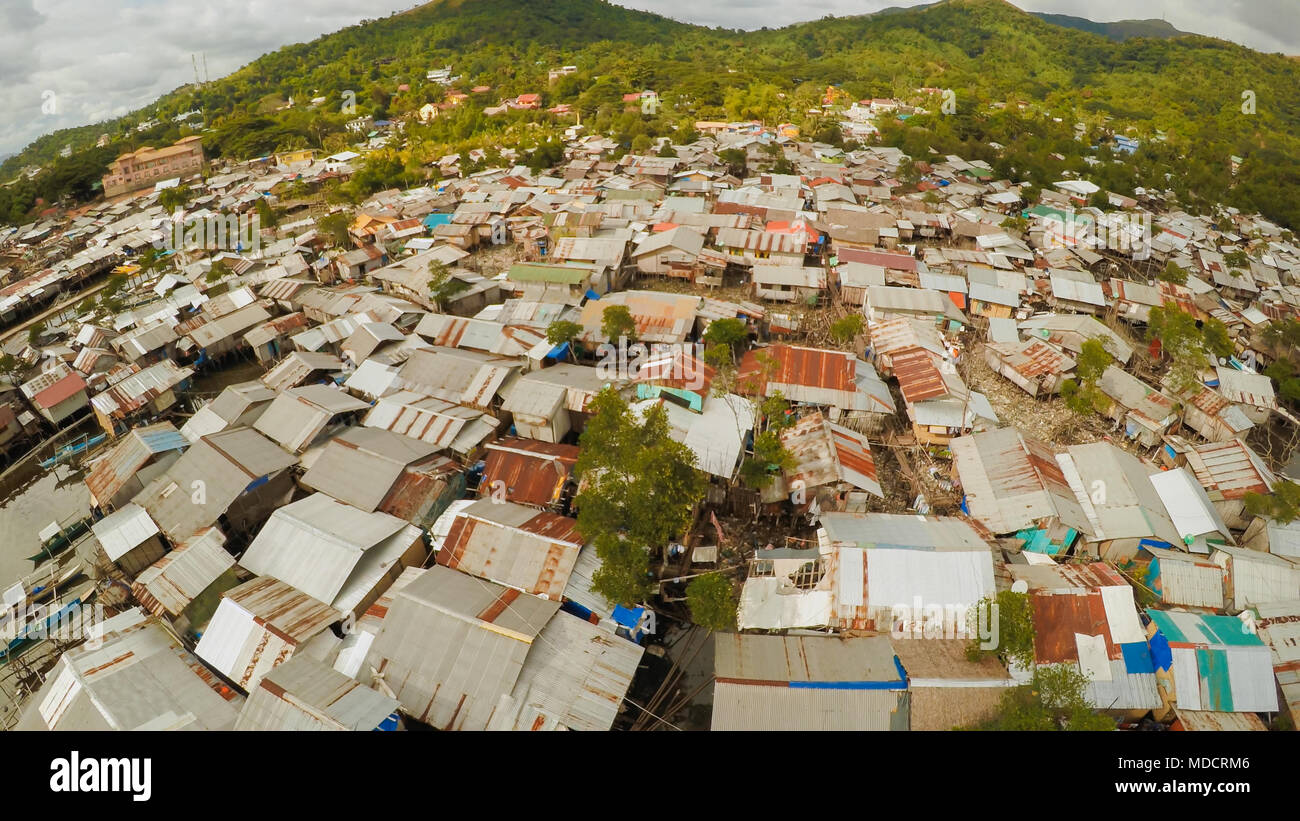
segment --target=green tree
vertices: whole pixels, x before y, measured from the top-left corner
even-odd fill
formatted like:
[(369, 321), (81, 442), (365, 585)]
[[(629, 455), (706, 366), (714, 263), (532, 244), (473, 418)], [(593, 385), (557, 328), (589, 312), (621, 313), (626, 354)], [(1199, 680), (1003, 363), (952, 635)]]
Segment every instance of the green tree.
[(623, 337), (630, 342), (636, 341), (636, 325), (635, 321), (626, 305), (610, 305), (603, 308), (601, 327), (602, 333), (611, 343)]
[(830, 333), (833, 340), (840, 345), (848, 344), (862, 333), (865, 325), (865, 319), (863, 315), (855, 313), (851, 313), (832, 323), (830, 327)]
[(220, 281), (231, 274), (231, 270), (227, 264), (221, 259), (215, 259), (211, 264), (209, 271), (205, 276), (205, 281), (209, 283), (215, 283)]
[(162, 190), (159, 194), (158, 202), (169, 215), (178, 208), (182, 208), (188, 203), (192, 196), (192, 190), (184, 184)]
[(0, 375), (2, 375), (12, 384), (17, 384), (21, 382), (21, 378), (26, 369), (22, 362), (16, 357), (8, 353), (0, 353)]
[(735, 629), (737, 617), (737, 600), (733, 584), (728, 577), (720, 573), (712, 573), (695, 578), (689, 582), (686, 589), (686, 598), (693, 622), (710, 630), (717, 631), (731, 630)]
[(567, 320), (555, 320), (548, 325), (546, 332), (548, 343), (554, 346), (569, 344), (568, 355), (571, 359), (575, 357), (574, 348), (577, 340), (583, 333), (583, 325)]
[(1077, 374), (1084, 383), (1095, 384), (1109, 366), (1113, 363), (1113, 358), (1099, 339), (1087, 339), (1082, 345), (1080, 353), (1077, 359)]
[(255, 202), (255, 209), (258, 219), (259, 228), (273, 228), (278, 224), (279, 218), (279, 214), (277, 210), (273, 209), (264, 197), (259, 197)]
[(46, 322), (39, 321), (29, 326), (27, 339), (30, 345), (34, 346), (38, 345), (40, 341), (47, 329)]
[(1244, 495), (1245, 510), (1252, 515), (1265, 517), (1284, 524), (1300, 519), (1300, 484), (1283, 479), (1275, 482), (1272, 494), (1264, 494), (1249, 492)]
[(980, 729), (1002, 731), (1109, 731), (1115, 729), (1115, 721), (1094, 711), (1086, 699), (1087, 678), (1072, 664), (1062, 664), (1037, 667), (1030, 685), (1006, 689), (1001, 699), (997, 717), (981, 725)]
[(741, 465), (740, 478), (749, 487), (758, 490), (768, 487), (780, 473), (793, 469), (797, 463), (791, 453), (784, 447), (779, 434), (775, 431), (769, 430), (758, 434), (754, 437), (753, 454)]
[(1159, 280), (1181, 285), (1185, 285), (1188, 278), (1188, 272), (1175, 263), (1173, 260), (1169, 260), (1159, 275)]
[(762, 418), (769, 429), (778, 431), (793, 426), (796, 420), (791, 412), (791, 403), (786, 399), (781, 391), (775, 391), (760, 404), (759, 410)]
[[(967, 626), (971, 634), (980, 637), (972, 640), (967, 649), (968, 658), (975, 659), (985, 654), (995, 655), (1006, 663), (1026, 668), (1031, 667), (1035, 659), (1035, 630), (1031, 602), (1028, 595), (1007, 590), (981, 600), (968, 612), (969, 622)], [(997, 645), (986, 650), (982, 645), (986, 637)]]
[(444, 263), (436, 260), (428, 264), (428, 270), (431, 276), (428, 285), (431, 299), (440, 311), (445, 311), (450, 301), (457, 295), (467, 290), (471, 287), (469, 283), (455, 276), (454, 271)]
[(331, 240), (334, 246), (339, 247), (348, 246), (350, 238), (348, 230), (352, 220), (347, 212), (340, 211), (323, 217), (317, 221), (317, 226), (320, 232)]
[(656, 588), (648, 566), (651, 551), (661, 552), (688, 528), (694, 508), (704, 496), (708, 480), (695, 467), (695, 453), (671, 437), (667, 416), (662, 406), (652, 406), (639, 421), (615, 389), (607, 386), (593, 399), (588, 409), (591, 415), (580, 438), (581, 452), (574, 470), (584, 478), (585, 485), (577, 499), (577, 528), (585, 540), (593, 544), (602, 564), (593, 576), (593, 589), (610, 600), (628, 605), (646, 600)]

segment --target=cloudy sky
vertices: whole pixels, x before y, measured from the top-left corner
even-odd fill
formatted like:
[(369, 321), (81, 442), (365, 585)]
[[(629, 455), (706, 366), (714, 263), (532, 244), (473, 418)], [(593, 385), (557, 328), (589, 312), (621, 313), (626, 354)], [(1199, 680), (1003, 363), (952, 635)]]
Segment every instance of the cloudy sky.
[[(284, 44), (306, 41), (354, 23), (417, 5), (415, 0), (279, 0), (0, 0), (0, 158), (15, 152), (40, 135), (61, 128), (110, 119), (142, 106), (194, 78), (191, 54), (206, 54), (208, 74), (215, 79)], [(1163, 17), (1180, 29), (1226, 38), (1264, 51), (1300, 54), (1300, 4), (1295, 0), (1015, 0), (1027, 10), (1072, 14), (1099, 21)], [(622, 5), (658, 12), (674, 18), (706, 25), (739, 28), (775, 27), (813, 17), (869, 13), (888, 6), (915, 5), (917, 0), (823, 0), (814, 7), (780, 0), (623, 0)]]

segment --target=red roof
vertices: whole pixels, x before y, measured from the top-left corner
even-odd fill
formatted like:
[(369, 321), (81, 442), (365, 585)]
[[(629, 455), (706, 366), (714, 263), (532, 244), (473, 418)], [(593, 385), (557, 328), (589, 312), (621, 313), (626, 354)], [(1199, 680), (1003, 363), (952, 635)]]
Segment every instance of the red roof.
[(517, 97), (517, 102), (521, 104), (530, 104), (539, 102), (540, 98), (540, 94), (534, 93), (527, 94), (522, 94)]
[(894, 375), (907, 402), (912, 403), (929, 400), (947, 395), (949, 391), (935, 362), (933, 354), (922, 349), (913, 349), (893, 356), (892, 365)]
[(88, 387), (85, 382), (78, 374), (70, 372), (56, 383), (34, 395), (32, 399), (33, 403), (41, 408), (50, 409)]
[(769, 379), (775, 383), (844, 391), (855, 391), (856, 360), (853, 356), (841, 351), (795, 347), (784, 345), (775, 345), (760, 349), (753, 349), (746, 353), (739, 367), (737, 379), (738, 387), (752, 393), (765, 393), (764, 366), (757, 360), (760, 352), (777, 363)]

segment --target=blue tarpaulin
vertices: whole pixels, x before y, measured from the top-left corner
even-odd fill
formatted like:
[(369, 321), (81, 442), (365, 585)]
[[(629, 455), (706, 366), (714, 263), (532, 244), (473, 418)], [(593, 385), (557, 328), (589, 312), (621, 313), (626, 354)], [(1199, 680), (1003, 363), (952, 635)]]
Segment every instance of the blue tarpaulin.
[(1152, 662), (1158, 670), (1170, 670), (1172, 663), (1172, 654), (1168, 641), (1162, 633), (1158, 631), (1150, 638), (1149, 645)]
[(548, 352), (545, 358), (557, 360), (562, 360), (566, 358), (568, 353), (570, 343), (566, 342), (556, 346)]
[(1155, 668), (1151, 651), (1146, 642), (1136, 642), (1120, 645), (1125, 666), (1126, 672), (1130, 674), (1154, 674)]
[(585, 298), (593, 300), (599, 300), (601, 295), (597, 293), (592, 289), (588, 289), (585, 295)]

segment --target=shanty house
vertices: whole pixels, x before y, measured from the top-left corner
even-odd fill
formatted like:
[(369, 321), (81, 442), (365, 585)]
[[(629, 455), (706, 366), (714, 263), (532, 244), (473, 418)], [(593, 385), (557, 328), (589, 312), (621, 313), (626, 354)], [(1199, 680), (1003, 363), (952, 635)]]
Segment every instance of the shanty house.
[(173, 543), (183, 542), (199, 529), (220, 522), (227, 535), (243, 532), (259, 524), (293, 492), (292, 478), (284, 471), (298, 461), (252, 428), (240, 427), (201, 437), (162, 475), (148, 484), (133, 500), (145, 509)]
[(251, 692), (271, 670), (301, 650), (310, 656), (337, 642), (329, 627), (343, 618), (344, 614), (284, 582), (268, 575), (251, 580), (225, 592), (213, 616), (199, 639), (195, 652), (206, 663), (245, 692)]
[(394, 599), (362, 670), (374, 668), (376, 677), (414, 719), (444, 730), (482, 730), (489, 727), (505, 696), (512, 694), (528, 654), (547, 622), (556, 614), (559, 604), (440, 566), (434, 566), (408, 583)]
[(715, 640), (715, 678), (712, 719), (712, 730), (796, 730), (815, 731), (838, 730), (906, 730), (909, 726), (909, 697), (906, 677), (887, 636), (845, 638), (829, 636), (789, 636), (718, 633)]
[(82, 643), (62, 653), (40, 689), (31, 697), (16, 729), (92, 731), (119, 730), (229, 730), (235, 725), (243, 697), (220, 681), (166, 629), (138, 608), (132, 608), (97, 625), (99, 641)]
[(239, 562), (245, 568), (260, 575), (273, 576), (340, 611), (360, 615), (396, 579), (404, 567), (421, 566), (427, 554), (420, 529), (392, 515), (380, 512), (366, 512), (319, 492), (275, 510)]
[(490, 497), (473, 502), (458, 513), (436, 555), (437, 564), (558, 602), (584, 542), (576, 530), (576, 520), (506, 501), (498, 501)]
[(250, 691), (233, 729), (237, 731), (370, 731), (396, 728), (398, 702), (310, 658), (297, 654), (269, 672)]
[(85, 482), (90, 494), (90, 504), (104, 512), (109, 512), (126, 503), (151, 481), (170, 467), (190, 444), (169, 421), (132, 429), (114, 444), (108, 452), (91, 463)]
[(1271, 652), (1259, 636), (1244, 629), (1241, 619), (1229, 616), (1205, 615), (1179, 610), (1147, 609), (1151, 622), (1147, 629), (1165, 714), (1175, 705), (1180, 709), (1225, 712), (1278, 712), (1278, 701)]

